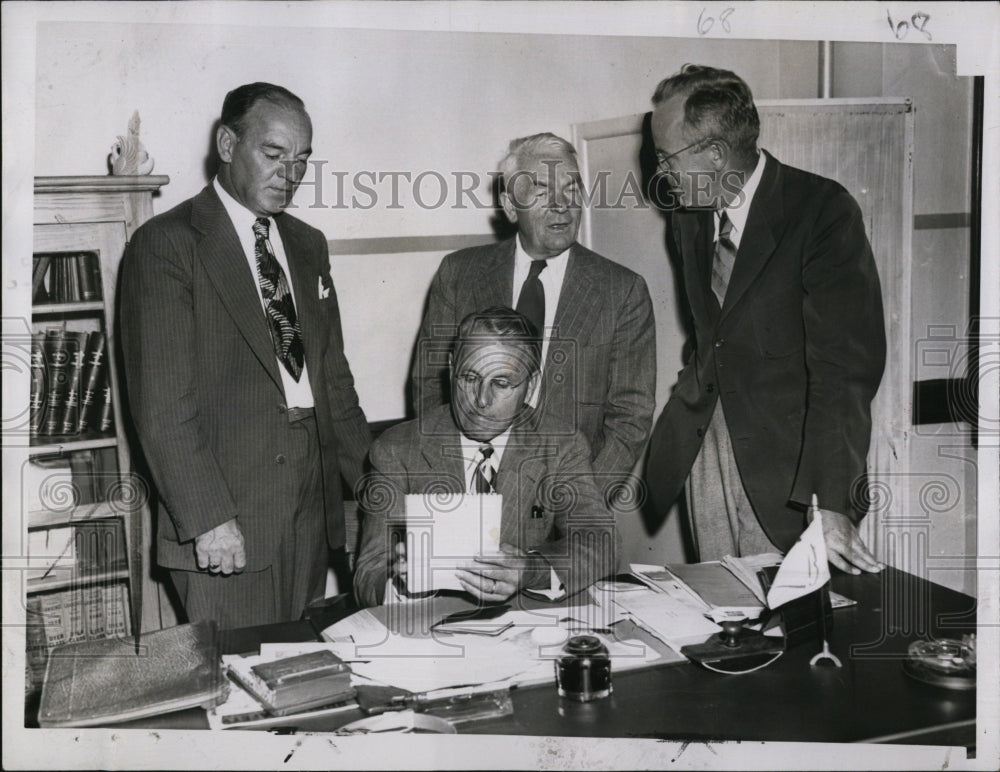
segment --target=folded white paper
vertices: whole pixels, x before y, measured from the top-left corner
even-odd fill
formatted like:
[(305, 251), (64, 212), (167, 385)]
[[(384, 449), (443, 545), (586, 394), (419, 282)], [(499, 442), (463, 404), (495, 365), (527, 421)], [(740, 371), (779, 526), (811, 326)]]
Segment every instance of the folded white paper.
[(443, 497), (419, 494), (405, 496), (407, 574), (407, 590), (412, 593), (420, 593), (439, 589), (463, 590), (455, 575), (456, 570), (480, 555), (487, 556), (499, 554), (500, 533), (502, 514), (502, 496), (498, 494), (474, 494)]

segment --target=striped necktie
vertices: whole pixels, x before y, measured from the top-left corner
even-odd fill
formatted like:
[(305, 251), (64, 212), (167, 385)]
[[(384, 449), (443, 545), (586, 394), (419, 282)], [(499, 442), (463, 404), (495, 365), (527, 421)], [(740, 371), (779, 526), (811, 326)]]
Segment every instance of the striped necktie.
[(275, 256), (269, 238), (269, 228), (270, 222), (268, 218), (257, 218), (253, 226), (255, 238), (255, 254), (261, 291), (276, 356), (296, 382), (300, 379), (304, 360), (304, 353), (301, 332), (287, 278)]
[(493, 446), (488, 442), (480, 446), (479, 451), (481, 458), (476, 467), (473, 477), (476, 493), (482, 494), (495, 492), (495, 471), (490, 460), (494, 452)]
[(737, 254), (737, 248), (733, 243), (730, 237), (733, 226), (726, 212), (722, 211), (719, 222), (719, 232), (715, 248), (712, 267), (711, 288), (719, 303), (720, 307), (724, 305), (724, 301), (733, 270)]

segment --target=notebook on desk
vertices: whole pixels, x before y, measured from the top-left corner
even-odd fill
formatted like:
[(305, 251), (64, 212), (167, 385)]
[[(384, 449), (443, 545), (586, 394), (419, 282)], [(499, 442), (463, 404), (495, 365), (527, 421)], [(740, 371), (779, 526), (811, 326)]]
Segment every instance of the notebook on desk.
[(138, 655), (132, 639), (113, 638), (68, 644), (52, 649), (47, 664), (39, 711), (39, 724), (43, 727), (81, 727), (117, 723), (199, 706), (212, 706), (224, 699), (228, 688), (221, 666), (217, 626), (213, 620), (164, 629), (143, 636)]

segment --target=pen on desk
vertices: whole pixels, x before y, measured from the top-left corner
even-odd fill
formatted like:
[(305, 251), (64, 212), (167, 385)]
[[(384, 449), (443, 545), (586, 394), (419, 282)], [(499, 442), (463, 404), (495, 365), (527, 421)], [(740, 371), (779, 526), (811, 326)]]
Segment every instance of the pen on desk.
[(469, 698), (481, 694), (510, 689), (510, 684), (502, 681), (434, 690), (407, 695), (397, 695), (392, 698), (392, 702), (398, 704), (403, 703), (410, 705), (417, 706), (440, 700), (463, 698)]

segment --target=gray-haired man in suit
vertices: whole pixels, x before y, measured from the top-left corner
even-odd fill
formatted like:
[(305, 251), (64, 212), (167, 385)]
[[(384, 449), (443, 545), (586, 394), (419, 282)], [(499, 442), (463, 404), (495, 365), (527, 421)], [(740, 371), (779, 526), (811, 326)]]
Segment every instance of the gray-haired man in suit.
[(450, 361), (452, 404), (429, 409), (422, 418), (393, 426), (373, 443), (371, 455), (373, 472), (364, 501), (363, 537), (355, 573), (355, 594), (362, 605), (376, 605), (406, 588), (400, 580), (407, 569), (401, 543), (393, 544), (393, 531), (405, 525), (404, 496), (408, 494), (443, 496), (451, 494), (499, 493), (503, 498), (499, 541), (503, 556), (471, 558), (456, 575), (466, 593), (483, 602), (499, 602), (525, 589), (555, 600), (616, 571), (617, 541), (614, 522), (593, 480), (589, 446), (583, 434), (571, 430), (541, 433), (538, 429), (538, 415), (526, 402), (539, 383), (541, 340), (531, 321), (511, 308), (496, 307), (469, 314), (461, 323)]
[(370, 438), (343, 349), (338, 305), (331, 281), (327, 243), (322, 233), (284, 212), (302, 178), (311, 149), (312, 127), (301, 100), (280, 86), (254, 82), (227, 94), (216, 139), (221, 164), (216, 179), (195, 197), (154, 218), (137, 231), (124, 257), (121, 296), (122, 339), (131, 412), (162, 503), (157, 530), (157, 560), (170, 571), (189, 620), (216, 619), (223, 628), (298, 619), (307, 603), (323, 591), (329, 548), (343, 548), (345, 535), (340, 474), (352, 485), (359, 479)]
[(524, 313), (543, 334), (542, 373), (539, 391), (529, 399), (541, 416), (539, 431), (580, 430), (590, 444), (594, 470), (606, 496), (630, 473), (643, 448), (651, 426), (655, 385), (655, 334), (652, 305), (644, 279), (636, 273), (589, 250), (576, 242), (581, 216), (581, 183), (574, 146), (553, 134), (545, 133), (514, 140), (500, 166), (503, 184), (500, 200), (506, 217), (518, 227), (517, 236), (496, 244), (462, 250), (445, 256), (433, 280), (411, 375), (416, 413), (421, 417), (448, 400), (445, 361), (451, 340), (460, 321), (471, 312), (493, 306), (510, 306)]

